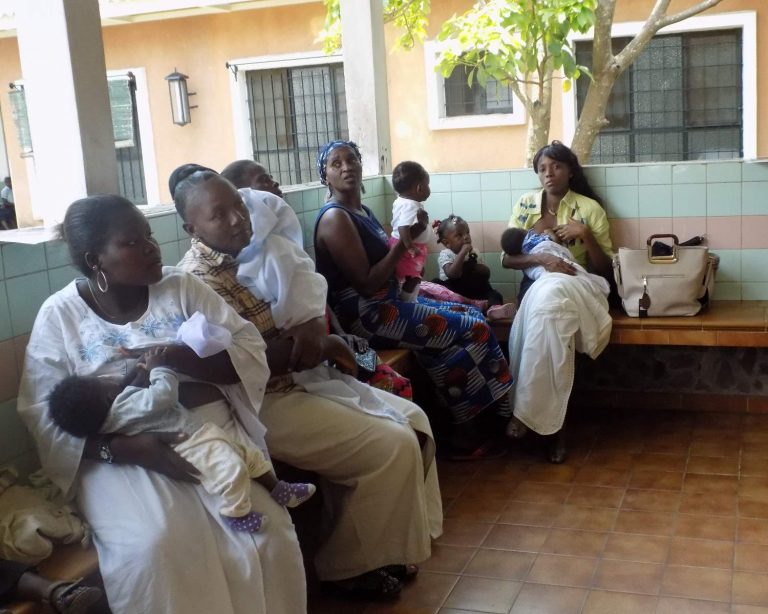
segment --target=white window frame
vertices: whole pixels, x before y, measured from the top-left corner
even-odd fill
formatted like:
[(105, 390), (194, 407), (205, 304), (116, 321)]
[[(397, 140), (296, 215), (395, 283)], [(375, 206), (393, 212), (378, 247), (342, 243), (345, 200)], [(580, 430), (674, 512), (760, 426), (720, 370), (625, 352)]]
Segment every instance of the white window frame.
[[(743, 159), (748, 160), (757, 158), (757, 57), (756, 14), (753, 10), (740, 12), (722, 13), (695, 16), (661, 29), (657, 34), (726, 30), (738, 28), (742, 29), (742, 127)], [(564, 92), (562, 97), (563, 117), (563, 141), (571, 142), (575, 133), (577, 115), (576, 86), (568, 92)], [(632, 37), (639, 33), (644, 22), (624, 22), (612, 24), (611, 37)], [(568, 38), (573, 42), (593, 39), (594, 34), (591, 30), (583, 35), (579, 34)]]
[(123, 76), (130, 72), (134, 75), (136, 87), (135, 97), (141, 144), (141, 150), (147, 201), (147, 205), (137, 205), (141, 210), (154, 207), (160, 204), (160, 194), (152, 124), (149, 102), (149, 90), (145, 68), (126, 68), (126, 69), (107, 70), (107, 77)]
[(310, 51), (297, 53), (261, 56), (229, 60), (230, 73), (229, 78), (231, 97), (236, 159), (252, 159), (253, 155), (251, 129), (247, 96), (247, 87), (245, 78), (240, 72), (278, 69), (343, 63), (342, 53), (327, 55), (320, 51)]
[(520, 125), (526, 124), (527, 118), (523, 103), (513, 93), (513, 113), (497, 113), (477, 115), (468, 115), (447, 117), (444, 113), (445, 105), (445, 79), (437, 70), (437, 56), (446, 43), (437, 41), (424, 41), (424, 51), (428, 123), (430, 130), (443, 130)]

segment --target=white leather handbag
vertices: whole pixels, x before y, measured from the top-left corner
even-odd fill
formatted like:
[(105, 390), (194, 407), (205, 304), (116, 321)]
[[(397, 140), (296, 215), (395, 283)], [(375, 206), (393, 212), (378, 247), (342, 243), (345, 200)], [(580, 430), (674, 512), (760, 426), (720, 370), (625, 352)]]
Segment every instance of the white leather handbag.
[[(715, 276), (719, 260), (719, 256), (709, 253), (707, 246), (681, 246), (675, 234), (658, 234), (648, 237), (646, 249), (619, 248), (613, 259), (614, 276), (625, 312), (631, 317), (690, 316), (698, 314), (712, 298)], [(660, 239), (672, 239), (672, 244), (664, 255), (654, 255), (653, 244)]]

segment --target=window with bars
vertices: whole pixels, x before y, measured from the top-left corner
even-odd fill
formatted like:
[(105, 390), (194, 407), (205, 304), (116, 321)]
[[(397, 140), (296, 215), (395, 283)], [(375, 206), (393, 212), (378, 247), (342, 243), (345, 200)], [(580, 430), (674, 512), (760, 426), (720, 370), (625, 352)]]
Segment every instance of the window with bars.
[(467, 84), (467, 76), (464, 70), (456, 68), (449, 77), (444, 80), (445, 104), (445, 117), (451, 117), (473, 115), (483, 115), (497, 113), (513, 113), (513, 95), (510, 87), (492, 79), (487, 80), (485, 89), (479, 85), (475, 77), (471, 87)]
[(283, 185), (298, 184), (317, 180), (315, 162), (319, 147), (331, 140), (348, 139), (348, 133), (343, 64), (334, 64), (263, 70), (253, 70), (245, 72), (253, 158), (267, 167), (275, 178)]
[[(635, 62), (618, 79), (610, 96), (606, 112), (609, 125), (602, 129), (595, 142), (591, 156), (591, 163), (615, 163), (743, 158), (742, 29), (661, 35), (654, 37)], [(577, 42), (577, 63), (590, 66), (592, 58), (592, 42)], [(577, 108), (580, 115), (584, 103), (589, 82), (586, 76), (577, 81)], [(618, 37), (612, 41), (615, 53), (624, 47), (630, 39)]]

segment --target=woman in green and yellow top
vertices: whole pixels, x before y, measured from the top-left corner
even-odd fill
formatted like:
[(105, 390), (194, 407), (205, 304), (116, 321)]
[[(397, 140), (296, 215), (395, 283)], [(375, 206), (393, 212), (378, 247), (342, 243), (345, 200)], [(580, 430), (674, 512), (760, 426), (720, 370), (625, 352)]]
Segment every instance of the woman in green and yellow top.
[[(542, 185), (541, 191), (524, 194), (514, 206), (509, 226), (537, 233), (552, 230), (573, 255), (574, 260), (592, 272), (610, 278), (612, 265), (612, 247), (607, 216), (596, 195), (589, 184), (575, 154), (558, 140), (538, 150), (533, 160), (533, 167)], [(549, 458), (553, 462), (564, 462), (565, 450), (562, 426), (570, 389), (567, 385), (558, 393), (546, 393), (547, 389), (552, 389), (551, 378), (572, 380), (573, 344), (569, 335), (536, 336), (536, 332), (518, 329), (541, 324), (537, 319), (525, 319), (526, 313), (552, 308), (553, 301), (568, 301), (572, 292), (567, 283), (563, 283), (551, 294), (537, 292), (536, 305), (529, 305), (524, 314), (518, 314), (517, 331), (514, 324), (510, 340), (510, 367), (516, 379), (513, 394), (515, 419), (511, 420), (507, 431), (511, 437), (521, 437), (529, 427), (543, 434), (554, 436)], [(541, 265), (549, 272), (576, 275), (576, 269), (571, 263), (552, 254), (539, 253), (535, 254), (503, 254), (501, 264), (506, 268), (521, 269)], [(521, 310), (525, 308), (523, 297), (534, 282), (525, 276), (520, 287), (519, 299)], [(577, 332), (582, 324), (575, 323)]]

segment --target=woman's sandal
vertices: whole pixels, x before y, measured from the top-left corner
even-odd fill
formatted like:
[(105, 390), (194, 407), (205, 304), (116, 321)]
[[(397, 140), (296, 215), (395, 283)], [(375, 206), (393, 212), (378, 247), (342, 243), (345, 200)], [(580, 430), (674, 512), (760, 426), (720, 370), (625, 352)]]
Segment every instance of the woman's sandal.
[(527, 433), (529, 429), (526, 425), (517, 418), (513, 416), (509, 421), (506, 428), (506, 435), (513, 439), (520, 439), (524, 437)]
[(419, 571), (418, 566), (411, 564), (393, 564), (391, 565), (387, 565), (381, 568), (383, 570), (389, 575), (404, 583), (408, 583), (415, 579)]
[(561, 464), (567, 459), (567, 451), (564, 437), (563, 437), (558, 434), (553, 436), (554, 438), (549, 447), (548, 456), (550, 463), (557, 464)]
[(402, 582), (381, 568), (360, 575), (356, 577), (348, 579), (323, 583), (324, 588), (336, 597), (353, 600), (378, 601), (390, 601), (398, 598), (403, 587)]
[(52, 611), (61, 614), (88, 614), (94, 605), (101, 600), (103, 592), (99, 588), (82, 584), (84, 583), (82, 578), (72, 582), (65, 581), (53, 583), (50, 587), (50, 591), (48, 597), (45, 601), (50, 607)]

